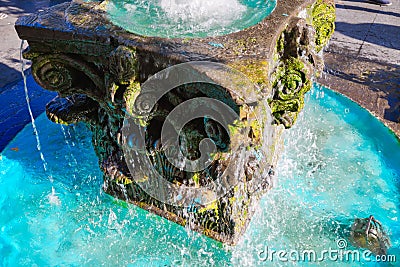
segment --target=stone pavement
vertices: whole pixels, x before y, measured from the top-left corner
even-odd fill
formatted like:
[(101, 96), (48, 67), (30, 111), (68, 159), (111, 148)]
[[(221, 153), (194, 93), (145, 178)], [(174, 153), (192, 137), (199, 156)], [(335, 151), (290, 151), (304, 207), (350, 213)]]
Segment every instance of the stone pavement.
[[(0, 152), (30, 120), (25, 98), (23, 83), (21, 73), (21, 66), (19, 61), (20, 47), (21, 43), (14, 28), (14, 24), (18, 17), (23, 15), (32, 13), (53, 5), (67, 1), (65, 0), (1, 0), (0, 3)], [(29, 91), (30, 102), (34, 116), (36, 117), (44, 111), (46, 103), (55, 97), (55, 93), (46, 91), (40, 87), (34, 82), (33, 78), (29, 75), (27, 80)]]
[(347, 96), (368, 110), (382, 121), (400, 137), (400, 0), (392, 0), (392, 6), (381, 7), (362, 0), (335, 0), (336, 6), (336, 30), (324, 54), (325, 64), (325, 74), (317, 81)]
[(21, 79), (21, 74), (20, 72), (21, 68), (19, 62), (21, 41), (18, 37), (14, 27), (15, 22), (18, 17), (38, 11), (50, 6), (68, 1), (69, 0), (1, 0), (0, 3), (0, 91), (6, 85)]

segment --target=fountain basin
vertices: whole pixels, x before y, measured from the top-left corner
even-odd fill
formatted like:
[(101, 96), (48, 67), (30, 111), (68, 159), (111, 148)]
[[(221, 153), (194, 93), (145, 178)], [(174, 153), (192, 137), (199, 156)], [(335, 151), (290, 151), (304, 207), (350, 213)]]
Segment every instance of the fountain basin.
[(106, 9), (110, 19), (113, 23), (131, 32), (144, 36), (152, 36), (172, 38), (179, 37), (184, 37), (191, 38), (223, 35), (242, 30), (254, 25), (262, 20), (270, 14), (274, 9), (277, 1), (273, 0), (264, 1), (250, 0), (241, 1), (235, 0), (225, 0), (217, 2), (210, 0), (179, 1), (181, 0), (141, 1), (132, 0), (128, 1), (112, 0), (106, 2)]
[[(105, 3), (65, 3), (35, 14), (20, 18), (16, 23), (16, 29), (21, 39), (28, 40), (29, 48), (24, 54), (25, 58), (32, 60), (32, 73), (37, 82), (46, 89), (59, 92), (59, 96), (47, 105), (47, 115), (52, 121), (67, 124), (83, 121), (92, 127), (94, 148), (104, 175), (104, 188), (107, 193), (223, 242), (235, 244), (248, 225), (260, 196), (272, 187), (275, 166), (282, 147), (280, 137), (283, 130), (292, 126), (304, 104), (304, 93), (310, 89), (312, 75), (321, 70), (323, 64), (320, 52), (332, 33), (334, 26), (334, 1), (320, 1), (279, 1), (274, 11), (260, 22), (241, 31), (226, 35), (200, 38), (168, 38), (139, 36), (115, 25), (111, 22), (105, 8)], [(205, 123), (196, 121), (181, 143), (186, 143), (186, 157), (196, 158), (200, 148), (199, 139), (207, 137), (220, 149), (213, 155), (209, 170), (180, 172), (177, 166), (169, 168), (174, 174), (170, 177), (164, 172), (168, 165), (163, 158), (165, 151), (157, 150), (154, 145), (161, 134), (157, 126), (154, 108), (144, 117), (133, 108), (145, 94), (145, 83), (159, 77), (169, 82), (170, 67), (192, 62), (208, 62), (206, 66), (202, 63), (190, 64), (184, 71), (202, 79), (174, 87), (154, 104), (165, 108), (160, 112), (170, 112), (181, 104), (194, 98), (206, 98), (216, 100), (227, 105), (238, 118), (228, 121), (225, 134), (230, 136), (224, 139), (222, 134), (212, 137), (218, 127), (211, 126), (211, 136)], [(134, 121), (126, 123), (144, 132), (145, 140), (141, 152), (152, 158), (149, 162), (178, 192), (173, 203), (165, 203), (160, 194), (156, 197), (145, 190), (140, 181), (150, 178), (138, 168), (131, 169), (124, 149), (130, 142), (129, 135), (123, 133), (127, 112)], [(229, 185), (222, 195), (204, 200), (178, 193), (182, 190), (205, 189), (207, 193), (214, 194), (215, 181), (222, 177)], [(155, 188), (165, 189), (156, 181)], [(225, 141), (218, 145), (218, 137)], [(236, 183), (229, 183), (233, 176)]]
[[(315, 250), (317, 257), (330, 248), (337, 249), (336, 240), (349, 238), (354, 218), (363, 218), (372, 214), (378, 218), (390, 235), (392, 246), (387, 252), (399, 258), (400, 236), (399, 214), (400, 144), (389, 130), (369, 113), (350, 100), (327, 89), (316, 86), (306, 97), (306, 104), (295, 126), (285, 132), (285, 150), (280, 159), (277, 171), (279, 184), (262, 197), (259, 207), (242, 239), (235, 247), (225, 246), (203, 235), (191, 232), (182, 227), (141, 209), (118, 200), (99, 190), (103, 182), (91, 141), (91, 133), (83, 123), (67, 126), (51, 123), (44, 114), (37, 118), (36, 123), (40, 136), (44, 155), (48, 161), (48, 169), (54, 178), (54, 187), (61, 202), (59, 206), (50, 203), (48, 197), (51, 192), (51, 186), (36, 147), (31, 125), (26, 126), (2, 153), (0, 164), (0, 199), (1, 223), (0, 240), (3, 263), (13, 266), (38, 264), (80, 266), (89, 264), (124, 265), (223, 266), (251, 266), (268, 265), (272, 258), (262, 261), (266, 256), (258, 254), (267, 247), (270, 251)], [(369, 261), (362, 259), (363, 250), (354, 248), (348, 240), (348, 246), (342, 250), (360, 254), (360, 262), (350, 260), (352, 266), (365, 266)], [(286, 262), (279, 263), (276, 256), (273, 262), (279, 266), (285, 266)], [(336, 264), (325, 257), (324, 265)], [(302, 266), (308, 266), (311, 262), (297, 262)], [(11, 149), (18, 147), (19, 151)]]

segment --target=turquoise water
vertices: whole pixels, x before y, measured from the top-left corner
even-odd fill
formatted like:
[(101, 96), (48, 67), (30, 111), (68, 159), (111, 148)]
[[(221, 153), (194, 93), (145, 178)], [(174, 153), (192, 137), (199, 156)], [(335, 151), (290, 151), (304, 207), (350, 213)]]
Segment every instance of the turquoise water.
[[(84, 125), (64, 127), (49, 122), (43, 114), (36, 121), (42, 146), (42, 151), (47, 162), (48, 172), (44, 172), (31, 124), (25, 127), (3, 152), (0, 162), (0, 266), (218, 266), (258, 266), (297, 265), (293, 262), (261, 261), (258, 255), (261, 250), (295, 249), (299, 250), (312, 249), (318, 252), (327, 248), (337, 249), (336, 240), (347, 236), (349, 228), (355, 217), (367, 217), (372, 213), (387, 229), (393, 245), (388, 254), (396, 254), (399, 262), (400, 234), (399, 214), (400, 210), (400, 145), (393, 135), (379, 122), (351, 101), (324, 88), (315, 87), (307, 96), (307, 104), (296, 125), (286, 133), (285, 141), (286, 149), (277, 168), (277, 186), (265, 195), (243, 238), (236, 247), (228, 247), (133, 206), (116, 201), (102, 192), (102, 179), (90, 139), (90, 133)], [(338, 265), (337, 262), (325, 260), (320, 265)], [(362, 263), (345, 262), (351, 267)], [(298, 264), (308, 266), (310, 262)], [(49, 175), (55, 180), (52, 184)], [(347, 249), (356, 249), (349, 245)]]
[(112, 22), (117, 25), (129, 31), (143, 36), (174, 37), (196, 37), (215, 36), (222, 35), (242, 30), (256, 24), (271, 13), (274, 9), (276, 5), (276, 0), (194, 0), (189, 1), (183, 0), (110, 0), (107, 6), (107, 11)]

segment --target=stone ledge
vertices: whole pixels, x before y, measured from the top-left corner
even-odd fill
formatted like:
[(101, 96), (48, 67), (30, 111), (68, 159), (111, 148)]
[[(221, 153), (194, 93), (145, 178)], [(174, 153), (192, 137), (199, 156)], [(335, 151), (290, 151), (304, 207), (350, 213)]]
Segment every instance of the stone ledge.
[(369, 111), (380, 120), (396, 134), (399, 139), (400, 136), (400, 103), (399, 105), (400, 94), (398, 87), (400, 83), (400, 69), (399, 65), (391, 64), (387, 63), (360, 57), (356, 55), (352, 56), (350, 52), (344, 51), (342, 47), (341, 53), (329, 51), (324, 53), (325, 66), (325, 74), (318, 79), (319, 82), (340, 93), (348, 97)]

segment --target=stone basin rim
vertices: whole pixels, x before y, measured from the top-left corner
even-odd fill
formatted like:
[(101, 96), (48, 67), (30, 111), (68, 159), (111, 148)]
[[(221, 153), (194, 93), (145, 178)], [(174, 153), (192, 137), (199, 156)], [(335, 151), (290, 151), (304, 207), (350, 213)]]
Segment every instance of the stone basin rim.
[[(104, 12), (100, 7), (100, 3), (82, 3), (76, 2), (59, 4), (47, 10), (54, 10), (58, 17), (54, 16), (50, 19), (41, 17), (35, 14), (19, 18), (16, 23), (16, 29), (21, 39), (36, 41), (51, 40), (74, 40), (106, 45), (115, 42), (119, 44), (137, 48), (139, 50), (163, 54), (168, 53), (170, 59), (174, 59), (178, 62), (197, 61), (203, 60), (216, 61), (223, 63), (231, 63), (244, 60), (255, 61), (261, 60), (268, 62), (272, 61), (272, 55), (280, 32), (284, 30), (292, 17), (296, 16), (301, 11), (312, 5), (316, 1), (308, 0), (278, 0), (274, 10), (260, 22), (243, 30), (219, 36), (183, 38), (145, 37), (128, 31), (111, 23)], [(63, 14), (70, 8), (83, 9), (93, 14), (87, 21), (76, 23), (69, 21)], [(50, 22), (55, 20), (59, 23), (57, 28)], [(209, 43), (221, 44), (221, 47), (214, 47)], [(37, 29), (36, 34), (31, 28)], [(65, 52), (62, 50), (53, 52)], [(87, 53), (83, 50), (82, 54)], [(50, 31), (50, 34), (44, 33)]]
[[(202, 31), (197, 32), (192, 36), (187, 36), (188, 33), (175, 33), (169, 34), (172, 36), (165, 36), (165, 33), (160, 35), (152, 34), (149, 35), (141, 34), (132, 30), (127, 29), (128, 27), (124, 28), (123, 26), (119, 26), (120, 23), (113, 23), (117, 26), (131, 33), (144, 38), (153, 37), (159, 38), (178, 39), (201, 39), (210, 37), (212, 38), (214, 37), (227, 36), (233, 33), (241, 32), (258, 24), (263, 22), (265, 18), (271, 15), (274, 11), (277, 5), (279, 0), (265, 0), (271, 2), (266, 4), (266, 5), (263, 9), (259, 9), (264, 11), (268, 10), (269, 12), (262, 15), (262, 18), (256, 22), (251, 24), (246, 27), (242, 28), (243, 27), (236, 27), (240, 29), (230, 30), (227, 32), (221, 31), (222, 33), (209, 34)], [(112, 19), (112, 15), (108, 13), (107, 18), (112, 22), (117, 21)], [(105, 5), (106, 5), (105, 9), (109, 9), (108, 5), (110, 2), (110, 0), (107, 0)], [(239, 18), (232, 22), (241, 22), (241, 18)], [(198, 34), (202, 34), (203, 32), (206, 36), (198, 36)], [(231, 26), (230, 23), (227, 27)], [(269, 8), (270, 5), (273, 8)]]

